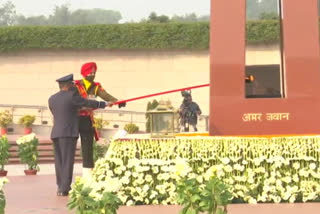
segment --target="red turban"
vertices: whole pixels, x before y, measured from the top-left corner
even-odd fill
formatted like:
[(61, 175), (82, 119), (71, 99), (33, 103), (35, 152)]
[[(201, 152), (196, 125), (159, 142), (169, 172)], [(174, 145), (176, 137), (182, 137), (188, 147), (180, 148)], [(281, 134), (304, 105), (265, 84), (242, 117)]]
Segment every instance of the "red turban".
[(96, 70), (97, 70), (97, 66), (95, 62), (91, 62), (83, 64), (81, 68), (81, 72), (82, 76), (86, 77), (87, 76), (92, 72), (93, 68)]

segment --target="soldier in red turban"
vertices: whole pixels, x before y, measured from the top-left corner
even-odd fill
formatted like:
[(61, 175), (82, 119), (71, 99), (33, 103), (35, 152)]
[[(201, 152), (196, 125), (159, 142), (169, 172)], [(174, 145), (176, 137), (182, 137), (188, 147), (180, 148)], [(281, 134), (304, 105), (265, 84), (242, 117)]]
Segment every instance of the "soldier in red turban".
[[(91, 170), (94, 166), (93, 155), (93, 142), (94, 136), (97, 141), (99, 137), (96, 131), (93, 126), (94, 121), (93, 118), (93, 109), (81, 109), (79, 113), (80, 117), (79, 122), (79, 128), (81, 140), (81, 143), (84, 173)], [(81, 69), (81, 73), (83, 77), (83, 79), (75, 81), (75, 84), (81, 96), (88, 99), (94, 99), (98, 97), (108, 102), (108, 106), (111, 107), (113, 103), (117, 101), (117, 99), (108, 93), (104, 90), (100, 83), (94, 82), (95, 76), (97, 70), (97, 66), (95, 62), (89, 62), (82, 65)], [(119, 108), (125, 106), (125, 102), (121, 104), (119, 104)]]

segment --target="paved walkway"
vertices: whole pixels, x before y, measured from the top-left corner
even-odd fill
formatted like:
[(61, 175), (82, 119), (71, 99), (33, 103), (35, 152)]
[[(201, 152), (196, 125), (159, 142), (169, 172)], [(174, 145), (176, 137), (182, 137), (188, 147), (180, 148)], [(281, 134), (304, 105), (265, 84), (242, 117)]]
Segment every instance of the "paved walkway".
[[(19, 165), (6, 165), (6, 170), (8, 171), (8, 175), (9, 183), (6, 184), (4, 189), (7, 202), (6, 206), (6, 210), (5, 214), (24, 214), (28, 213), (37, 214), (64, 214), (75, 213), (68, 210), (66, 206), (68, 201), (68, 197), (57, 197), (56, 194), (57, 187), (56, 186), (54, 164), (40, 164), (40, 170), (36, 176), (25, 176), (24, 173), (25, 165)], [(74, 167), (74, 176), (81, 176), (82, 166), (80, 163), (77, 163)]]
[[(60, 197), (56, 196), (56, 188), (54, 170), (54, 164), (41, 164), (40, 166), (41, 170), (37, 176), (24, 176), (23, 170), (26, 168), (22, 165), (7, 165), (9, 183), (5, 185), (4, 189), (7, 201), (5, 214), (74, 214), (75, 212), (67, 209), (68, 197)], [(257, 205), (235, 204), (228, 206), (228, 214), (311, 214), (319, 214), (320, 207), (320, 203), (292, 204), (282, 203), (284, 204), (261, 204)], [(167, 207), (163, 206), (146, 206), (124, 207), (124, 206), (119, 209), (118, 214), (178, 214), (181, 209), (179, 206), (171, 206)], [(81, 176), (81, 164), (75, 164), (75, 176)]]
[(74, 213), (65, 208), (68, 201), (68, 197), (57, 197), (56, 192), (55, 175), (38, 175), (36, 176), (16, 176), (8, 177), (10, 183), (6, 184), (5, 189), (5, 193), (7, 202), (6, 207), (5, 214), (63, 214)]

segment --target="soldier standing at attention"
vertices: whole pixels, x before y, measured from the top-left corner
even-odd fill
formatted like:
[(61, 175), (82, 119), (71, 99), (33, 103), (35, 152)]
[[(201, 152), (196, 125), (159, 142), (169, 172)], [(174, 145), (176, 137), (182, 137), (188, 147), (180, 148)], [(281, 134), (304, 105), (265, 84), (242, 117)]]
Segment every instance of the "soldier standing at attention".
[(189, 132), (189, 126), (191, 125), (196, 133), (198, 131), (197, 126), (197, 124), (198, 116), (201, 115), (201, 111), (199, 105), (195, 102), (193, 102), (191, 94), (191, 92), (186, 91), (182, 91), (181, 93), (184, 98), (183, 102), (180, 107), (179, 109), (180, 119), (180, 124), (182, 128), (183, 128), (185, 132)]
[[(89, 174), (94, 166), (93, 155), (93, 144), (94, 136), (97, 141), (99, 139), (96, 133), (96, 131), (93, 125), (94, 121), (93, 112), (94, 109), (84, 108), (79, 111), (80, 120), (79, 118), (79, 128), (81, 140), (82, 155), (83, 161), (83, 175)], [(108, 102), (108, 107), (112, 106), (114, 102), (118, 101), (117, 99), (108, 93), (104, 90), (100, 83), (94, 82), (95, 76), (97, 70), (97, 66), (95, 62), (89, 62), (82, 65), (81, 70), (81, 74), (83, 77), (83, 79), (75, 81), (75, 84), (78, 90), (80, 95), (84, 98), (90, 99), (94, 99), (98, 97)], [(120, 108), (125, 107), (126, 103), (122, 103), (117, 106)]]

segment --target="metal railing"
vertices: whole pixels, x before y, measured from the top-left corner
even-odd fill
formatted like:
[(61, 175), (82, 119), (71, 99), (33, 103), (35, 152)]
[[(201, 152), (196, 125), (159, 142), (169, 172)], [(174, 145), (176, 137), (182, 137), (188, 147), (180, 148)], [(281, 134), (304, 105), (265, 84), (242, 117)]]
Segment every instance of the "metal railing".
[[(122, 128), (126, 125), (124, 124), (133, 123), (137, 125), (141, 131), (145, 131), (146, 117), (146, 112), (132, 111), (122, 110), (104, 109), (95, 110), (95, 117), (98, 117), (108, 121), (109, 125), (105, 128)], [(14, 123), (18, 122), (19, 118), (25, 115), (32, 115), (36, 116), (36, 120), (34, 124), (37, 125), (52, 125), (52, 116), (47, 106), (25, 105), (20, 105), (0, 104), (0, 111), (8, 110), (12, 113)], [(200, 115), (199, 119), (198, 126), (199, 131), (208, 131), (208, 115)]]

